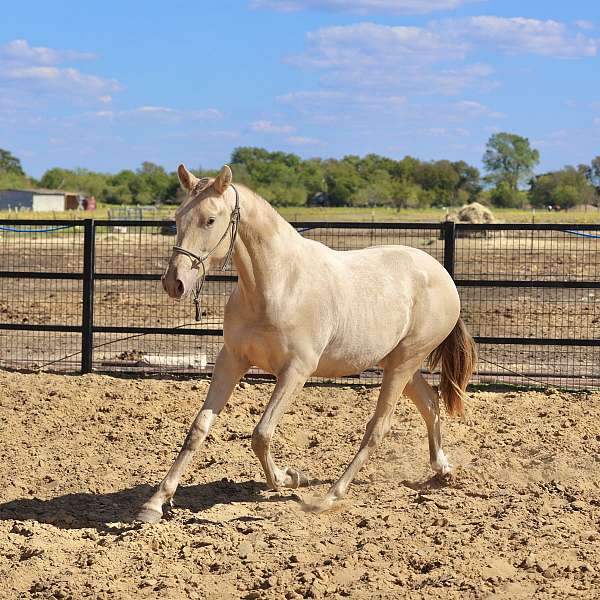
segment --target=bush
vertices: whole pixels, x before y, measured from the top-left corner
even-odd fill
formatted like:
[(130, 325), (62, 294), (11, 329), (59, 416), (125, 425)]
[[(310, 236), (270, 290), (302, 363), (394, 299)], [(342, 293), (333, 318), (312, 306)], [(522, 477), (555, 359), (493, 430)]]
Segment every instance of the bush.
[(500, 184), (491, 190), (489, 198), (493, 206), (504, 208), (520, 208), (523, 204), (523, 200), (522, 196), (519, 192), (515, 192), (507, 182), (501, 182)]
[(594, 187), (586, 177), (585, 173), (572, 167), (565, 167), (564, 169), (539, 176), (532, 181), (529, 196), (532, 205), (536, 207), (558, 206), (562, 208), (571, 208), (580, 204), (595, 204), (599, 198)]

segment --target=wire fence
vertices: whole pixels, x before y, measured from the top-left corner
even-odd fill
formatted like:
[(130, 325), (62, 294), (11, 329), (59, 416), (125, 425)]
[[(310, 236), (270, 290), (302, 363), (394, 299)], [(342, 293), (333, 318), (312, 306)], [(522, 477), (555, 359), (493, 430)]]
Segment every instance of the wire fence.
[[(192, 300), (177, 302), (166, 297), (159, 280), (172, 249), (174, 229), (172, 222), (117, 220), (54, 221), (0, 220), (0, 367), (31, 370), (45, 368), (63, 372), (98, 371), (210, 374), (221, 343), (224, 306), (237, 280), (235, 270), (208, 276), (204, 291), (202, 323), (194, 323)], [(600, 389), (600, 225), (470, 225), (447, 223), (336, 223), (306, 222), (293, 224), (305, 236), (342, 251), (383, 244), (402, 244), (426, 250), (442, 263), (455, 278), (462, 300), (463, 318), (478, 343), (480, 360), (476, 381), (550, 385), (579, 389)], [(349, 378), (337, 379), (336, 383), (376, 383), (382, 374), (375, 369)], [(254, 369), (249, 377), (265, 376)]]

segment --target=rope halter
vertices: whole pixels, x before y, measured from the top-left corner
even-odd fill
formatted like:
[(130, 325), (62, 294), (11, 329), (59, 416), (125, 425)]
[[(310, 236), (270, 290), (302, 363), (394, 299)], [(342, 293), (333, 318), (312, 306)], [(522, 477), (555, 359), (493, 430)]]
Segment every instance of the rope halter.
[(230, 268), (233, 251), (238, 231), (240, 219), (239, 194), (237, 188), (232, 184), (230, 184), (235, 192), (235, 206), (230, 215), (230, 219), (227, 227), (220, 239), (212, 249), (203, 256), (198, 255), (180, 246), (173, 246), (173, 251), (189, 257), (192, 261), (192, 269), (200, 269), (202, 266), (202, 273), (198, 278), (193, 292), (195, 308), (195, 321), (201, 322), (201, 295), (206, 277), (206, 267), (205, 262), (217, 249), (230, 232), (230, 241), (228, 250), (220, 269), (222, 271)]

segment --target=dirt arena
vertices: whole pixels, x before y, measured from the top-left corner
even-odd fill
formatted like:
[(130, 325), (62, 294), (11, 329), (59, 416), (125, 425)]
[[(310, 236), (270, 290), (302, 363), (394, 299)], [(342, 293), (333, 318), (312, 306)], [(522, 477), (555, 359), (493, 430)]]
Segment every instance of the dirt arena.
[[(128, 521), (168, 468), (207, 389), (207, 381), (112, 378), (107, 376), (27, 375), (0, 371), (0, 598), (256, 598), (597, 598), (600, 582), (600, 394), (571, 394), (547, 392), (474, 393), (469, 404), (469, 422), (445, 421), (446, 448), (457, 470), (448, 480), (430, 477), (424, 425), (410, 402), (400, 401), (392, 432), (352, 486), (346, 501), (335, 511), (318, 516), (302, 513), (294, 493), (266, 491), (261, 470), (250, 448), (250, 432), (268, 398), (271, 385), (241, 385), (183, 480), (174, 511), (158, 525), (131, 526)], [(314, 485), (300, 495), (321, 495), (354, 454), (375, 401), (376, 389), (309, 387), (302, 392), (277, 433), (275, 451), (280, 463), (298, 466), (314, 478)]]

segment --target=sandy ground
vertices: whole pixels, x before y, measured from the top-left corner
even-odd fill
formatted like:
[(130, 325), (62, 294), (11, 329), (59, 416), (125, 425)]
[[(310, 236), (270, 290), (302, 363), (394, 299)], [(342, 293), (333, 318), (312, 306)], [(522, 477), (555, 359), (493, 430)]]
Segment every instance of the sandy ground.
[[(171, 463), (208, 385), (205, 381), (122, 379), (104, 376), (29, 375), (0, 372), (0, 598), (341, 598), (599, 598), (600, 585), (600, 394), (568, 394), (549, 392), (474, 393), (470, 402), (469, 423), (454, 420), (445, 422), (446, 449), (457, 468), (453, 477), (445, 480), (430, 477), (424, 426), (409, 401), (400, 401), (392, 432), (352, 486), (348, 498), (335, 511), (318, 516), (302, 513), (294, 493), (266, 491), (258, 462), (250, 450), (250, 433), (272, 389), (270, 385), (241, 385), (184, 478), (173, 512), (158, 525), (133, 526), (127, 523)], [(314, 485), (300, 495), (322, 495), (355, 452), (377, 396), (374, 389), (310, 387), (303, 391), (279, 428), (274, 451), (281, 464), (297, 466), (314, 477)]]

